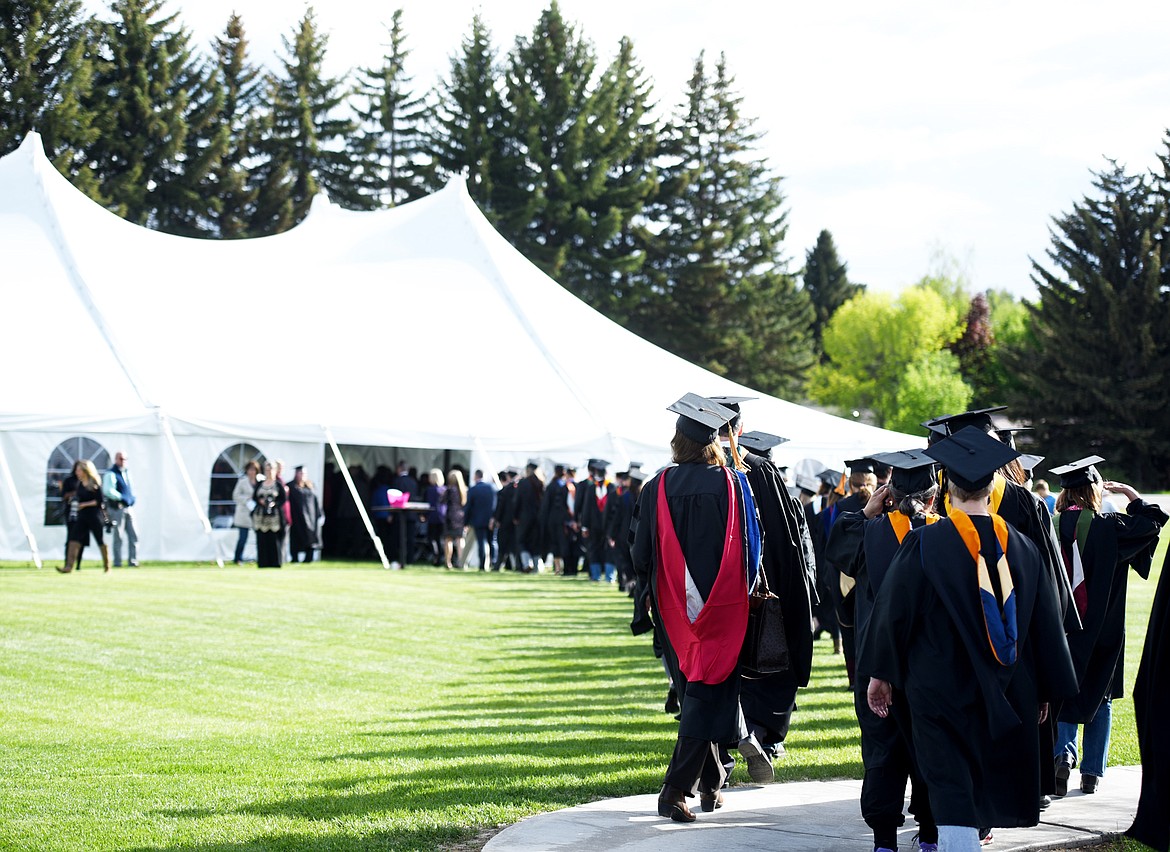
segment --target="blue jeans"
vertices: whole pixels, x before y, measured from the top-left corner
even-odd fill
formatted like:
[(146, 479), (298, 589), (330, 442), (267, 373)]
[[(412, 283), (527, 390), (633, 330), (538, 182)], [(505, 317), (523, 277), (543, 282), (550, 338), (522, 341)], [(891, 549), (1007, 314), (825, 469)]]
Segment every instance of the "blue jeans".
[[(1106, 765), (1111, 733), (1111, 700), (1107, 696), (1091, 721), (1084, 725), (1083, 742), (1079, 763), (1081, 774), (1103, 777)], [(1072, 723), (1058, 722), (1055, 749), (1055, 756), (1068, 755), (1073, 766), (1078, 766), (1077, 738), (1079, 725)]]
[[(591, 563), (589, 567), (591, 580), (596, 581), (600, 580), (603, 568), (602, 563)], [(614, 582), (616, 573), (616, 565), (612, 563), (604, 563), (604, 569), (606, 581), (611, 583)]]
[(235, 549), (234, 560), (237, 564), (243, 562), (243, 554), (248, 537), (249, 529), (245, 527), (239, 527), (238, 541)]
[(476, 549), (480, 570), (488, 570), (496, 561), (496, 556), (494, 543), (491, 532), (488, 527), (474, 527)]

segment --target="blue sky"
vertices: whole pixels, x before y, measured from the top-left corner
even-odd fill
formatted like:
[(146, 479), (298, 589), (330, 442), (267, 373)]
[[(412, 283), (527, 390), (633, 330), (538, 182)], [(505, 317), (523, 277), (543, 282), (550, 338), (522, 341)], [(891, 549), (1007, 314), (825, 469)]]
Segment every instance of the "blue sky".
[[(1025, 296), (1032, 294), (1029, 258), (1044, 256), (1051, 217), (1065, 212), (1091, 188), (1091, 173), (1111, 157), (1136, 170), (1152, 168), (1170, 123), (1170, 3), (1133, 0), (1011, 3), (867, 2), (615, 2), (611, 0), (560, 0), (561, 10), (594, 43), (602, 60), (611, 57), (621, 36), (630, 36), (664, 110), (678, 102), (700, 49), (712, 60), (722, 51), (744, 97), (744, 110), (766, 134), (760, 151), (785, 179), (790, 225), (787, 245), (792, 269), (798, 268), (822, 227), (831, 231), (853, 279), (882, 290), (897, 290), (937, 268), (940, 256), (962, 269), (973, 289), (1000, 288)], [(506, 2), (323, 0), (314, 6), (320, 28), (330, 35), (328, 63), (333, 74), (379, 61), (393, 9), (403, 7), (415, 83), (426, 88), (444, 71), (479, 9), (502, 50), (531, 29), (548, 0), (510, 0)], [(257, 62), (269, 63), (307, 6), (278, 0), (169, 0), (164, 8), (177, 13), (202, 46), (221, 31), (233, 9), (242, 16)], [(87, 7), (102, 14), (105, 5), (88, 0)]]

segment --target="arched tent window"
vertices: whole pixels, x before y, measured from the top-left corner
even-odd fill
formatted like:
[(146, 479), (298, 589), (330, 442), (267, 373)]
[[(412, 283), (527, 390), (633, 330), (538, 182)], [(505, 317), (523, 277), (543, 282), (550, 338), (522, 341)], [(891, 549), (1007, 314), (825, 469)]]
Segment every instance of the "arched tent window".
[(45, 509), (44, 522), (45, 526), (61, 526), (65, 524), (67, 510), (62, 506), (61, 491), (61, 483), (71, 475), (75, 461), (88, 459), (93, 462), (99, 474), (109, 468), (111, 461), (109, 452), (96, 440), (85, 436), (74, 436), (60, 443), (52, 452), (49, 458), (47, 467)]
[(208, 516), (214, 528), (230, 528), (235, 505), (232, 495), (234, 488), (248, 461), (254, 460), (263, 465), (265, 457), (258, 449), (248, 443), (238, 443), (224, 450), (214, 463), (210, 478)]

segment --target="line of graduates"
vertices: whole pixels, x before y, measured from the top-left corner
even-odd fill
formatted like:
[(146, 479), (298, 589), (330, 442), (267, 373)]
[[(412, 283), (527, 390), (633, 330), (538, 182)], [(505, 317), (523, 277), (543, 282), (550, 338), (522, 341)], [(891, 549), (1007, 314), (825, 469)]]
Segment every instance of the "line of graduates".
[[(1078, 764), (1077, 724), (1087, 727), (1080, 761), (1082, 793), (1093, 794), (1104, 772), (1112, 698), (1121, 694), (1126, 575), (1130, 566), (1146, 578), (1166, 513), (1123, 483), (1103, 481), (1094, 465), (1105, 460), (1095, 456), (1052, 469), (1062, 483), (1054, 521), (1044, 503), (1029, 492), (1011, 430), (996, 430), (989, 415), (998, 407), (928, 420), (928, 448), (875, 456), (870, 461), (893, 468), (891, 480), (869, 493), (860, 509), (839, 512), (828, 527), (825, 559), (852, 582), (841, 586), (855, 636), (853, 681), (865, 772), (861, 802), (863, 816), (874, 831), (875, 850), (895, 850), (907, 779), (913, 784), (910, 811), (918, 821), (920, 849), (975, 850), (995, 827), (1036, 825), (1041, 810), (1066, 793), (1070, 770)], [(1129, 498), (1126, 514), (1100, 511), (1105, 488)]]
[[(684, 823), (697, 819), (687, 800), (698, 796), (701, 809), (709, 812), (724, 805), (721, 791), (734, 764), (734, 749), (746, 760), (751, 780), (764, 784), (774, 778), (773, 760), (782, 754), (798, 688), (808, 684), (812, 659), (812, 607), (816, 600), (812, 547), (802, 508), (790, 494), (779, 469), (767, 455), (783, 439), (760, 432), (744, 436), (740, 406), (748, 397), (703, 397), (689, 393), (668, 408), (678, 415), (671, 444), (673, 464), (647, 480), (635, 507), (631, 530), (633, 571), (637, 582), (632, 630), (635, 634), (652, 633), (677, 700), (679, 731), (658, 799), (658, 815)], [(749, 592), (762, 576), (781, 601), (789, 664), (785, 670), (762, 675), (751, 672), (739, 663), (749, 616)], [(741, 453), (740, 438), (752, 451)]]
[(613, 482), (607, 476), (609, 461), (594, 458), (587, 462), (588, 476), (575, 481), (576, 467), (566, 463), (555, 464), (553, 478), (546, 484), (541, 476), (539, 460), (530, 459), (522, 476), (514, 467), (500, 473), (501, 484), (493, 520), (501, 566), (523, 572), (543, 571), (547, 557), (555, 574), (575, 577), (584, 563), (592, 581), (620, 582), (622, 588), (632, 592), (633, 580), (628, 533), (635, 506), (645, 475), (638, 462), (631, 462), (629, 470), (619, 472)]

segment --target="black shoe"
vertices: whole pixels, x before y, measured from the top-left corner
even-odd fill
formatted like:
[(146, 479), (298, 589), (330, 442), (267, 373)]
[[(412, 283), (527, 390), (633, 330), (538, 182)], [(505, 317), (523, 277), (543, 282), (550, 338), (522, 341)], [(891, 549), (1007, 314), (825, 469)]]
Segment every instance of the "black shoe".
[(686, 804), (684, 792), (669, 785), (664, 785), (659, 795), (657, 808), (659, 816), (666, 817), (678, 822), (694, 822), (696, 817)]
[(722, 793), (718, 791), (711, 793), (706, 793), (700, 792), (700, 803), (701, 809), (705, 812), (711, 812), (723, 806), (724, 800)]
[(1082, 773), (1081, 778), (1081, 789), (1083, 794), (1094, 794), (1097, 790), (1100, 779), (1099, 776), (1089, 775)]
[(675, 714), (679, 713), (681, 709), (676, 690), (672, 686), (669, 690), (664, 707), (664, 712), (670, 714)]
[(738, 749), (746, 761), (749, 775), (753, 782), (759, 784), (771, 783), (774, 779), (774, 769), (771, 762), (754, 736), (750, 735), (739, 742)]
[(1067, 795), (1068, 787), (1068, 783), (1072, 768), (1071, 763), (1066, 756), (1062, 756), (1056, 759), (1055, 774), (1055, 797), (1061, 798)]

